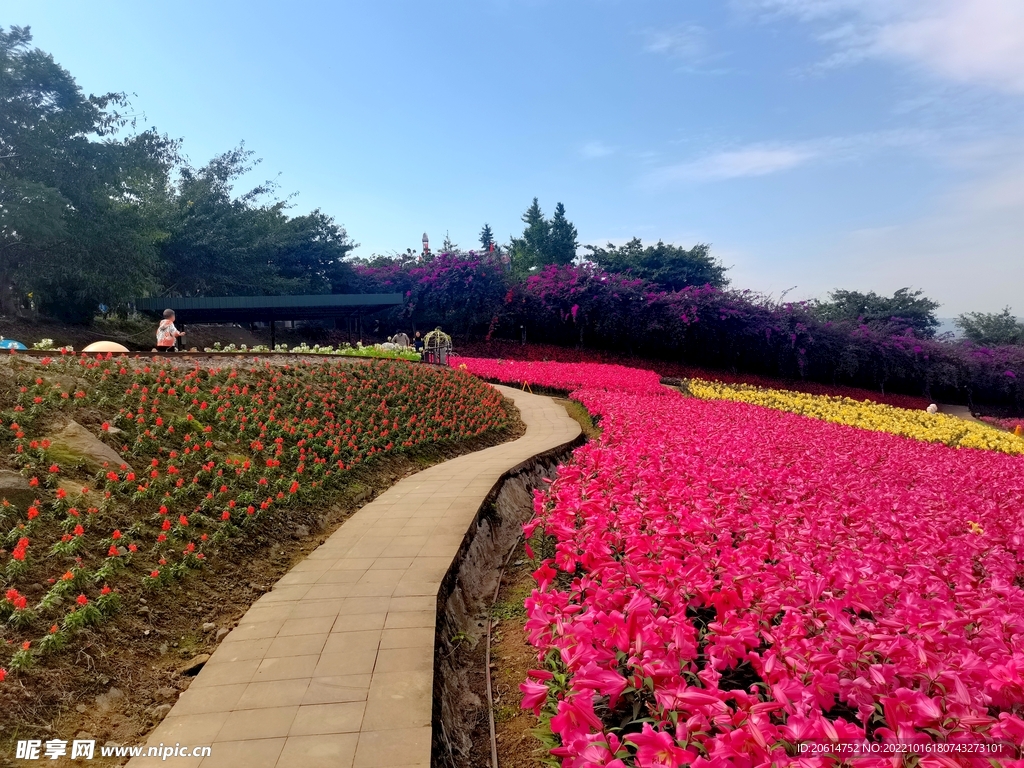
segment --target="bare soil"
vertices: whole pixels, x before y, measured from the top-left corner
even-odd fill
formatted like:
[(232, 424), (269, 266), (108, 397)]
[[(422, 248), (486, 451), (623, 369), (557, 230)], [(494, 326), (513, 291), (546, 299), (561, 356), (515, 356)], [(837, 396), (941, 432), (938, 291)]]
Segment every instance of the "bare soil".
[[(33, 319), (0, 317), (0, 335), (8, 339), (17, 340), (29, 347), (43, 339), (51, 339), (57, 347), (70, 346), (77, 350), (81, 350), (93, 342), (107, 340), (120, 343), (132, 351), (150, 351), (155, 345), (156, 321), (98, 323), (88, 326), (66, 324), (44, 318)], [(219, 341), (223, 347), (230, 344), (251, 346), (269, 343), (269, 330), (265, 342), (240, 325), (189, 325), (179, 347), (186, 349), (196, 348), (201, 351)], [(279, 335), (279, 343), (289, 343)]]
[[(28, 318), (0, 316), (0, 336), (19, 341), (29, 347), (45, 338), (52, 339), (56, 346), (71, 346), (78, 351), (95, 341), (106, 340), (115, 341), (122, 344), (132, 351), (150, 351), (155, 343), (156, 321), (111, 322), (107, 323), (99, 321), (89, 326), (71, 325), (45, 318)], [(177, 325), (186, 332), (179, 345), (180, 349), (201, 351), (219, 342), (223, 347), (232, 344), (238, 346), (271, 345), (270, 328), (250, 329), (247, 325), (231, 324), (191, 324), (178, 320)], [(365, 344), (386, 341), (386, 334), (381, 331), (375, 333), (373, 320), (365, 320), (362, 337), (349, 334), (346, 330), (314, 325), (289, 328), (278, 322), (275, 337), (276, 343), (294, 346), (304, 342), (337, 345), (361, 341)]]
[(531, 574), (532, 566), (520, 542), (505, 573), (497, 602), (492, 611), (495, 621), (492, 631), (492, 678), (497, 746), (500, 768), (540, 768), (542, 753), (539, 742), (532, 732), (537, 725), (537, 719), (532, 712), (521, 709), (522, 695), (518, 686), (526, 679), (528, 670), (539, 667), (536, 649), (529, 645), (524, 627), (526, 616), (524, 602), (536, 586)]

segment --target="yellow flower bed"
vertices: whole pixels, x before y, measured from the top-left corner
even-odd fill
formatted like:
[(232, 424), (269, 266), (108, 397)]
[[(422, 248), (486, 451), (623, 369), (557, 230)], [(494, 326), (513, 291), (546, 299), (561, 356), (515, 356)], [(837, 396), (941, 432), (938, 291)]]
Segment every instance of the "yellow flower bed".
[(823, 396), (783, 390), (766, 389), (744, 385), (732, 385), (690, 378), (687, 385), (691, 394), (701, 399), (739, 401), (790, 412), (825, 421), (899, 435), (927, 442), (937, 442), (953, 447), (967, 447), (998, 451), (1009, 454), (1024, 454), (1024, 439), (980, 423), (966, 421), (952, 416), (905, 409), (842, 397)]

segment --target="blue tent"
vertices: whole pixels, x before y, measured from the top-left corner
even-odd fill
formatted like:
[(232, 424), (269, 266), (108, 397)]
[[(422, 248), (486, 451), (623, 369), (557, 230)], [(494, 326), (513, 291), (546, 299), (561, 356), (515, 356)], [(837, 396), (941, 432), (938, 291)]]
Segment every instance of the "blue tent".
[(12, 339), (2, 339), (0, 342), (0, 349), (11, 350), (9, 349), (20, 350), (27, 350), (26, 346), (20, 342)]

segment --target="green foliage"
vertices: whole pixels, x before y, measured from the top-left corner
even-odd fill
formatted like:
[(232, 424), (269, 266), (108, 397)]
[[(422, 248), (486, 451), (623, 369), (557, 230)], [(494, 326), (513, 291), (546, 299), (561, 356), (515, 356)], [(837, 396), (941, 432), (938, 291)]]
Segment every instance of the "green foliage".
[(491, 247), (496, 245), (491, 227), (488, 223), (485, 223), (479, 235), (479, 241), (483, 250), (487, 252), (491, 250)]
[(980, 313), (976, 312), (961, 314), (954, 323), (963, 331), (965, 337), (971, 341), (981, 345), (993, 346), (1000, 345), (1024, 345), (1024, 324), (1017, 320), (1009, 307), (1005, 307), (1000, 313)]
[(566, 217), (563, 203), (556, 204), (555, 214), (551, 220), (545, 219), (536, 196), (522, 217), (525, 227), (521, 237), (511, 239), (511, 257), (513, 269), (518, 275), (524, 275), (540, 267), (551, 264), (562, 265), (570, 264), (575, 259), (578, 246), (576, 229)]
[(70, 74), (45, 53), (31, 47), (30, 29), (14, 26), (8, 31), (0, 30), (0, 308), (5, 314), (38, 307), (69, 321), (90, 318), (99, 302), (111, 304), (130, 295), (152, 289), (160, 232), (152, 197), (161, 193), (177, 155), (177, 144), (151, 130), (118, 142), (113, 135), (131, 123), (120, 111), (130, 106), (122, 93), (85, 97)]
[(346, 232), (319, 210), (305, 216), (290, 218), (285, 214), (286, 202), (271, 199), (276, 187), (269, 181), (237, 197), (233, 195), (233, 183), (256, 166), (251, 153), (242, 146), (218, 156), (201, 169), (181, 168), (181, 180), (174, 192), (168, 224), (169, 234), (162, 247), (164, 293), (171, 295), (272, 295), (286, 293), (340, 293), (348, 281), (348, 266), (341, 261), (356, 246), (348, 240)]
[(74, 633), (86, 627), (100, 623), (102, 619), (102, 613), (98, 607), (90, 603), (81, 606), (67, 614), (64, 619), (62, 628), (65, 632)]
[(24, 671), (29, 669), (33, 666), (35, 658), (31, 648), (22, 648), (14, 653), (8, 665), (9, 671)]
[(726, 275), (727, 268), (710, 255), (710, 245), (698, 244), (688, 250), (684, 248), (659, 241), (655, 246), (644, 247), (640, 239), (635, 238), (619, 248), (610, 243), (604, 248), (593, 246), (584, 246), (590, 253), (589, 258), (606, 271), (620, 274), (627, 273), (635, 277), (648, 280), (669, 291), (678, 291), (688, 286), (700, 286), (709, 285), (720, 288), (729, 284)]
[(47, 634), (38, 641), (38, 652), (42, 656), (57, 652), (64, 647), (69, 639), (67, 633), (58, 629), (58, 631)]
[(569, 416), (579, 423), (584, 434), (588, 440), (595, 440), (601, 436), (602, 429), (595, 424), (593, 417), (583, 404), (574, 400), (566, 400), (561, 401)]
[(288, 217), (286, 201), (274, 199), (275, 185), (267, 182), (237, 197), (231, 184), (252, 168), (251, 153), (238, 146), (196, 170), (182, 160), (177, 143), (151, 129), (139, 132), (127, 113), (131, 105), (121, 93), (85, 97), (70, 73), (58, 65), (51, 55), (32, 47), (29, 28), (0, 29), (0, 314), (41, 311), (69, 322), (91, 322), (100, 303), (122, 311), (134, 297), (150, 295), (336, 293), (346, 290), (351, 268), (343, 259), (354, 247), (345, 230), (318, 209), (303, 216)]
[(561, 265), (569, 265), (576, 257), (576, 253), (579, 246), (577, 239), (578, 233), (574, 225), (566, 219), (564, 204), (558, 202), (550, 225), (546, 263)]
[(817, 317), (825, 321), (858, 323), (877, 329), (908, 329), (922, 337), (932, 337), (939, 324), (934, 311), (941, 305), (924, 296), (921, 290), (913, 291), (906, 287), (898, 290), (890, 297), (881, 296), (873, 292), (864, 293), (845, 290), (835, 290), (829, 294), (830, 301), (817, 302), (810, 307)]
[(540, 208), (538, 198), (534, 197), (531, 205), (521, 218), (525, 225), (522, 237), (511, 239), (511, 257), (513, 269), (517, 274), (526, 274), (532, 269), (544, 264), (548, 246), (548, 240), (550, 232), (550, 225), (545, 218)]
[(30, 609), (13, 610), (7, 620), (11, 625), (18, 628), (29, 627), (36, 618), (36, 613)]

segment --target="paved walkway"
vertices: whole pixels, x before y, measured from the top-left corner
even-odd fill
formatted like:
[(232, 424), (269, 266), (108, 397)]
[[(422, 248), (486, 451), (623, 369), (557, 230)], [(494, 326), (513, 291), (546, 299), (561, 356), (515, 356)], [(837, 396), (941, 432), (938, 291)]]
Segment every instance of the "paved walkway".
[(957, 405), (938, 404), (939, 413), (949, 415), (967, 421), (978, 423), (983, 423), (974, 417), (970, 410), (967, 406)]
[(498, 386), (518, 407), (528, 430), (520, 439), (441, 463), (400, 481), (352, 516), (333, 535), (254, 604), (224, 641), (150, 738), (147, 744), (213, 745), (211, 758), (133, 759), (130, 768), (160, 765), (211, 768), (428, 768), (430, 761), (436, 599), (440, 584), (489, 490), (504, 472), (528, 458), (576, 439), (581, 427), (553, 400)]

